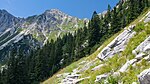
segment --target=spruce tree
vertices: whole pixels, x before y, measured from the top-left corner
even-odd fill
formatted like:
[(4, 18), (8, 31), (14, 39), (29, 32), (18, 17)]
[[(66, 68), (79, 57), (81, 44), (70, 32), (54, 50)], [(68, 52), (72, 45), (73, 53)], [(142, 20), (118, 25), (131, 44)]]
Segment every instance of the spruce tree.
[(14, 49), (11, 53), (11, 56), (10, 56), (7, 66), (8, 64), (8, 68), (6, 72), (7, 72), (7, 79), (6, 77), (7, 81), (6, 83), (9, 84), (16, 84), (17, 82), (17, 77), (16, 79), (17, 71), (16, 73), (17, 69), (16, 71), (17, 67), (17, 64), (16, 59), (15, 59), (17, 55), (16, 54), (15, 50)]
[(100, 20), (99, 16), (98, 16), (96, 11), (95, 10), (92, 16), (92, 18), (89, 23), (89, 29), (88, 27), (89, 31), (89, 38), (88, 36), (89, 44), (90, 46), (94, 46), (95, 44), (99, 42), (100, 38), (100, 27), (99, 22), (100, 24)]
[(113, 34), (119, 31), (120, 29), (118, 26), (119, 22), (118, 18), (119, 19), (117, 15), (116, 7), (115, 6), (112, 12), (113, 13), (112, 16), (112, 20), (111, 33)]
[(112, 21), (111, 14), (111, 7), (112, 6), (108, 5), (107, 14), (106, 13), (104, 20), (102, 15), (101, 18), (99, 25), (100, 23), (100, 29), (101, 27), (100, 31), (100, 34), (103, 35), (106, 33), (109, 33), (109, 30), (112, 24), (111, 21)]
[(22, 52), (21, 50), (17, 56), (16, 61), (17, 61), (16, 64), (17, 62), (16, 70), (15, 74), (16, 73), (15, 77), (18, 79), (16, 79), (18, 84), (27, 84), (28, 83), (27, 76), (27, 68), (25, 60), (26, 60), (26, 59), (21, 52)]

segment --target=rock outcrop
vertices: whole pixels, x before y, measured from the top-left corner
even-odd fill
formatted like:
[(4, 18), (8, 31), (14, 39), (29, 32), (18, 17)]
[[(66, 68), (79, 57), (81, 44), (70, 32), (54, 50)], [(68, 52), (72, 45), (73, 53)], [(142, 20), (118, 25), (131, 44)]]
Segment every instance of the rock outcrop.
[(106, 73), (107, 74), (104, 74), (96, 76), (96, 78), (95, 82), (97, 82), (101, 81), (105, 79), (110, 75)]
[(81, 74), (73, 73), (63, 73), (65, 74), (60, 74), (56, 76), (59, 78), (64, 78), (62, 79), (60, 84), (76, 84), (83, 80), (88, 79), (91, 77), (80, 78)]
[(81, 75), (82, 74), (70, 74), (66, 76), (65, 79), (64, 79), (60, 82), (63, 84), (69, 84), (71, 83), (75, 84), (75, 83)]
[(131, 52), (135, 55), (137, 55), (141, 53), (141, 52), (148, 53), (148, 52), (150, 48), (150, 36), (146, 39), (144, 39), (146, 40), (142, 42), (136, 49)]
[(82, 68), (78, 70), (78, 72), (82, 72), (87, 70), (96, 63), (95, 62), (96, 58), (95, 60), (89, 62), (85, 64)]
[(136, 55), (135, 56), (135, 58), (131, 60), (126, 62), (121, 68), (119, 71), (121, 72), (125, 72), (128, 68), (130, 65), (136, 66), (134, 65), (136, 62), (140, 62), (143, 58), (144, 59), (148, 61), (150, 60), (149, 53), (150, 55), (149, 51), (150, 47), (150, 36), (147, 38), (138, 46), (137, 47), (136, 49), (132, 51), (132, 54)]
[(140, 60), (147, 55), (145, 53), (141, 53), (137, 55), (136, 55), (135, 59)]
[(150, 61), (150, 55), (147, 56), (142, 59), (145, 59), (146, 61)]
[(146, 15), (146, 19), (143, 21), (146, 23), (150, 21), (150, 13), (149, 11)]
[(133, 59), (129, 61), (128, 61), (123, 65), (119, 71), (123, 73), (124, 72), (128, 69), (129, 66), (135, 64), (133, 63), (137, 62), (137, 59)]
[(137, 33), (133, 31), (133, 29), (135, 26), (136, 25), (132, 25), (130, 26), (129, 27), (129, 28), (124, 30), (120, 35), (119, 35), (110, 43), (98, 54), (98, 58), (102, 60), (107, 59), (105, 58), (110, 58), (116, 54), (117, 53), (122, 52), (125, 48), (127, 44), (127, 43), (129, 40), (131, 38)]
[(148, 69), (144, 70), (144, 71), (139, 74), (141, 75), (138, 75), (138, 77), (140, 84), (150, 84), (150, 69)]
[[(73, 72), (67, 73), (59, 74), (58, 73), (57, 78), (61, 79), (60, 84), (77, 84), (82, 81), (90, 78), (90, 76), (82, 78), (81, 77), (82, 74), (79, 74), (79, 73), (84, 71), (90, 68), (90, 66), (92, 66), (94, 61), (89, 62), (83, 61), (80, 63), (79, 62), (79, 67), (75, 68), (75, 69), (71, 71)], [(80, 70), (79, 68), (81, 65), (82, 67)]]
[(102, 67), (106, 65), (105, 64), (101, 64), (97, 66), (96, 66), (90, 70), (94, 71), (98, 70)]

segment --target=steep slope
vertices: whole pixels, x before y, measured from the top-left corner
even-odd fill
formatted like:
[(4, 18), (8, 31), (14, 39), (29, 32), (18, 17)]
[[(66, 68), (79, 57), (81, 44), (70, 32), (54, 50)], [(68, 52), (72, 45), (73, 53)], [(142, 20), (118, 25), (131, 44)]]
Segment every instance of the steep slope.
[(21, 24), (23, 19), (19, 18), (16, 17), (12, 15), (5, 10), (0, 10), (0, 35), (2, 33), (9, 28), (12, 28), (10, 29), (15, 30), (14, 26), (15, 27), (19, 25), (20, 24)]
[[(89, 20), (82, 20), (72, 16), (66, 14), (57, 9), (46, 10), (43, 14), (27, 17), (29, 18), (22, 18), (16, 17), (12, 15), (5, 10), (0, 10), (0, 54), (1, 52), (0, 58), (0, 62), (4, 60), (4, 58), (10, 57), (9, 56), (9, 54), (11, 50), (13, 47), (17, 48), (18, 51), (21, 45), (22, 47), (22, 41), (26, 41), (24, 46), (24, 50), (23, 51), (29, 50), (28, 53), (32, 51), (30, 50), (35, 50), (39, 47), (42, 47), (46, 42), (51, 40), (52, 39), (56, 40), (57, 37), (60, 37), (69, 32), (73, 33), (73, 32), (79, 28), (81, 28), (84, 26), (84, 22), (86, 22)], [(10, 51), (8, 51), (6, 53), (6, 49)], [(27, 47), (29, 49), (26, 49)], [(26, 45), (26, 48), (25, 47)]]
[[(45, 84), (72, 84), (70, 83), (77, 84), (75, 83), (84, 84), (107, 84), (111, 83), (114, 84), (121, 83), (126, 84), (139, 83), (138, 81), (138, 77), (140, 82), (145, 80), (145, 81), (149, 81), (145, 79), (148, 76), (142, 76), (148, 73), (148, 70), (140, 74), (144, 69), (148, 69), (150, 67), (149, 60), (149, 48), (150, 22), (149, 15), (150, 17), (150, 9), (147, 9), (147, 11), (143, 12), (139, 17), (128, 26), (126, 27), (121, 31), (113, 36), (109, 39), (104, 42), (103, 45), (98, 48), (96, 52), (95, 51), (92, 55), (83, 58), (78, 61), (73, 63), (65, 68), (61, 70), (53, 76), (44, 82), (42, 83)], [(142, 82), (142, 84), (149, 84), (147, 83), (146, 83)]]

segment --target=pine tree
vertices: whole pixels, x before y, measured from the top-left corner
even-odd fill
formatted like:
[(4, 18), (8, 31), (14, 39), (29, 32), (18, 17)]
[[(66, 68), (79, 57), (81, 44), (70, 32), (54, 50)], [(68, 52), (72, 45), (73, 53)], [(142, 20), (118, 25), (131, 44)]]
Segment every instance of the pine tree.
[(89, 23), (89, 28), (87, 29), (91, 30), (89, 32), (89, 38), (88, 36), (89, 44), (90, 46), (94, 46), (95, 44), (99, 42), (100, 38), (100, 27), (99, 22), (100, 24), (100, 20), (99, 16), (98, 16), (96, 11), (93, 12), (95, 13), (93, 13), (91, 21)]
[(2, 71), (0, 69), (0, 84), (2, 84)]
[(62, 49), (63, 45), (63, 41), (62, 43), (61, 38), (58, 38), (56, 42), (55, 47), (56, 57), (53, 59), (57, 59), (55, 61), (55, 66), (56, 64), (59, 69), (61, 68), (60, 61), (62, 60), (63, 50)]
[(112, 6), (108, 5), (107, 13), (107, 17), (106, 17), (109, 23), (110, 21), (111, 23), (111, 7)]
[(150, 2), (149, 4), (150, 1), (146, 0), (145, 1), (145, 7), (149, 7), (149, 6)]
[(7, 71), (5, 68), (1, 71), (1, 77), (0, 84), (8, 84), (8, 80)]
[[(38, 54), (33, 52), (35, 51), (31, 51), (30, 57), (29, 55), (26, 61), (28, 66), (27, 68), (28, 70), (28, 74), (27, 72), (28, 76), (28, 83), (31, 84), (33, 83), (34, 84), (34, 83), (36, 80), (35, 66), (36, 63), (35, 56), (38, 56), (35, 54)], [(39, 50), (39, 49), (38, 48), (38, 50)]]
[(135, 3), (134, 5), (134, 0), (130, 0), (129, 5), (129, 16), (128, 14), (129, 18), (129, 22), (132, 22), (130, 21), (134, 20), (135, 16), (134, 15), (135, 11), (134, 13), (135, 9), (134, 11), (134, 7)]
[(16, 53), (14, 49), (11, 53), (11, 57), (9, 59), (8, 64), (8, 68), (6, 72), (7, 72), (7, 76), (6, 81), (7, 79), (6, 83), (9, 84), (16, 84), (17, 82), (16, 78), (17, 79), (16, 77), (17, 73), (16, 74), (17, 69), (16, 71), (17, 65), (17, 63), (15, 59), (16, 55)]
[(107, 14), (106, 13), (104, 20), (102, 15), (101, 17), (101, 20), (99, 24), (100, 24), (100, 29), (101, 27), (100, 31), (100, 34), (103, 35), (106, 33), (109, 33), (109, 30), (112, 24), (111, 21), (112, 20), (111, 15), (111, 7), (112, 6), (108, 5)]
[(20, 53), (22, 52), (21, 50), (17, 56), (16, 61), (17, 64), (16, 69), (16, 73), (15, 71), (16, 75), (15, 75), (17, 79), (16, 79), (18, 84), (27, 84), (28, 83), (27, 78), (27, 72), (26, 61), (25, 63), (26, 58)]
[(119, 21), (119, 19), (117, 15), (116, 7), (114, 7), (113, 11), (111, 12), (113, 12), (112, 16), (112, 20), (111, 33), (113, 34), (119, 31), (121, 29), (118, 27)]

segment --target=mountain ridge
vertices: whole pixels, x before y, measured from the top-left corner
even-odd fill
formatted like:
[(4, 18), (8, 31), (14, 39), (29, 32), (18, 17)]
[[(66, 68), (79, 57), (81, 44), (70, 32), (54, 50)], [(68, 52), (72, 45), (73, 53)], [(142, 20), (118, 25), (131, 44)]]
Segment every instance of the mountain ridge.
[[(0, 45), (0, 51), (3, 51), (3, 48), (6, 47), (8, 48), (12, 43), (16, 43), (21, 41), (25, 39), (22, 39), (28, 35), (32, 37), (33, 37), (32, 40), (38, 40), (36, 41), (32, 41), (37, 43), (33, 43), (33, 44), (37, 44), (38, 42), (38, 46), (42, 46), (41, 47), (47, 43), (48, 40), (49, 42), (52, 38), (54, 41), (57, 37), (61, 37), (67, 33), (72, 32), (72, 33), (79, 28), (81, 28), (83, 27), (85, 22), (87, 22), (87, 20), (81, 20), (75, 17), (73, 17), (69, 15), (64, 13), (57, 9), (46, 10), (46, 11), (39, 15), (36, 15), (25, 18), (16, 17), (11, 14), (5, 10), (4, 9), (0, 10), (0, 40), (1, 38)], [(3, 55), (4, 56), (0, 56), (1, 61), (5, 57), (10, 57), (4, 52), (6, 55), (6, 56), (1, 52)], [(32, 39), (30, 37), (29, 41)]]

